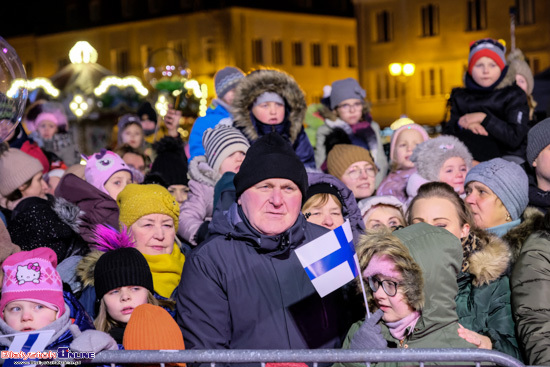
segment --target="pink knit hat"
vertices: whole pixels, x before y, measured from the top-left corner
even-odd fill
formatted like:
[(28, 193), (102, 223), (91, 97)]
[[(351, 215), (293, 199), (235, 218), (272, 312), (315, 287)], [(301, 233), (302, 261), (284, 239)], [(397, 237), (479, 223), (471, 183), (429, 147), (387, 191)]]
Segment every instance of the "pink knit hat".
[(389, 257), (385, 255), (381, 256), (375, 254), (370, 260), (366, 268), (363, 272), (363, 277), (366, 278), (379, 274), (390, 277), (395, 278), (400, 278), (400, 273), (395, 270), (395, 263)]
[(0, 303), (0, 313), (2, 313), (7, 304), (13, 301), (20, 300), (24, 300), (39, 303), (47, 307), (58, 311), (57, 318), (65, 313), (65, 304), (63, 296), (63, 288), (60, 276), (56, 269), (57, 263), (57, 258), (55, 253), (51, 248), (41, 247), (30, 251), (24, 251), (16, 253), (10, 256), (3, 262), (2, 267), (4, 274), (2, 292)]
[(400, 133), (406, 130), (410, 130), (413, 129), (419, 131), (422, 136), (425, 142), (426, 141), (430, 138), (426, 131), (422, 126), (412, 123), (414, 124), (409, 124), (402, 126), (394, 132), (391, 138), (390, 149), (390, 161), (394, 161), (394, 152), (397, 139)]
[(88, 157), (84, 157), (87, 161), (85, 169), (85, 177), (86, 181), (106, 194), (109, 195), (108, 191), (106, 190), (104, 186), (111, 176), (117, 172), (124, 170), (129, 172), (133, 180), (133, 175), (131, 170), (122, 159), (120, 156), (113, 152), (103, 149), (99, 153), (95, 153)]

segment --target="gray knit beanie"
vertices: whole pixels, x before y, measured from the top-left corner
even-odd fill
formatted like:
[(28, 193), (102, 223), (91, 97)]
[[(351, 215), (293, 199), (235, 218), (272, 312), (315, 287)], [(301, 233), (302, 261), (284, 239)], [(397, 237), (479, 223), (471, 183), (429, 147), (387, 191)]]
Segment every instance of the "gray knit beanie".
[(359, 99), (363, 101), (366, 97), (366, 91), (362, 89), (358, 82), (353, 78), (348, 78), (336, 81), (332, 83), (332, 89), (330, 97), (330, 107), (332, 111), (343, 101), (347, 99)]
[(530, 129), (528, 133), (526, 155), (528, 163), (532, 165), (535, 160), (543, 149), (550, 144), (550, 118), (546, 118), (546, 119), (538, 123)]
[(217, 71), (214, 77), (214, 81), (217, 98), (222, 98), (226, 93), (235, 88), (240, 81), (245, 75), (243, 71), (239, 68), (233, 67), (228, 66)]
[(449, 158), (455, 157), (459, 157), (463, 158), (469, 170), (472, 164), (472, 156), (468, 149), (460, 140), (453, 136), (447, 135), (441, 135), (437, 137), (426, 141), (417, 145), (409, 159), (414, 163), (419, 175), (425, 179), (431, 181), (438, 181), (440, 169)]
[(483, 162), (472, 168), (466, 176), (465, 185), (473, 181), (479, 182), (487, 186), (503, 203), (513, 220), (515, 220), (519, 218), (527, 206), (529, 201), (528, 194), (529, 187), (528, 178), (524, 170), (517, 163), (505, 160), (501, 158), (493, 158), (495, 159)]
[(39, 160), (20, 150), (15, 148), (11, 148), (7, 149), (7, 145), (5, 143), (0, 145), (0, 195), (6, 196), (12, 193), (26, 182), (30, 180), (38, 173), (43, 171), (43, 167)]
[(214, 129), (210, 128), (205, 131), (203, 135), (203, 144), (205, 151), (205, 155), (207, 162), (214, 171), (218, 172), (221, 165), (225, 159), (234, 153), (240, 151), (246, 153), (250, 145), (250, 144), (246, 137), (237, 129), (231, 126), (223, 125), (217, 125)]

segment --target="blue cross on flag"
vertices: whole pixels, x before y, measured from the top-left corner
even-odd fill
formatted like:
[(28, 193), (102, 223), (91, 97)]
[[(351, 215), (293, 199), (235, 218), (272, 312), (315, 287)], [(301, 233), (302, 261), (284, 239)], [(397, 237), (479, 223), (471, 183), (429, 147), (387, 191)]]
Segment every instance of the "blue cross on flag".
[(349, 220), (347, 220), (343, 225), (331, 231), (300, 247), (295, 250), (296, 254), (317, 292), (323, 297), (343, 286), (356, 277), (359, 273), (359, 264), (353, 243), (353, 237)]

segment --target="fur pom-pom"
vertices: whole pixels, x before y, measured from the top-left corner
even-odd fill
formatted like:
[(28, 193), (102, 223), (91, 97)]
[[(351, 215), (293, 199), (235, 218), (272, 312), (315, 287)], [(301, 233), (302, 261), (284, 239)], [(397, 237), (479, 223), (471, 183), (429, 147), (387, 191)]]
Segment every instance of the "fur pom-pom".
[(95, 249), (105, 252), (115, 250), (121, 248), (135, 247), (135, 242), (133, 238), (129, 236), (128, 230), (125, 226), (119, 231), (110, 226), (100, 224), (95, 227), (93, 240), (96, 243), (91, 246)]

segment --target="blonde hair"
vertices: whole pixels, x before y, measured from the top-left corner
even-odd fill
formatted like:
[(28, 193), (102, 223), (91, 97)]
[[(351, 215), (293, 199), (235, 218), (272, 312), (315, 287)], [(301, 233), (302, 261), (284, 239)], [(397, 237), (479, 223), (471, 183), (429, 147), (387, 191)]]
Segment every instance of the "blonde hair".
[[(102, 331), (107, 333), (115, 327), (120, 327), (122, 326), (120, 322), (112, 318), (107, 311), (107, 306), (105, 305), (104, 296), (100, 302), (99, 312), (94, 321), (94, 325), (97, 330)], [(149, 290), (148, 292), (147, 299), (147, 303), (158, 306), (159, 302), (153, 295)]]
[(305, 202), (302, 208), (302, 213), (304, 214), (312, 208), (318, 208), (322, 207), (328, 203), (330, 198), (337, 204), (341, 211), (343, 207), (342, 204), (338, 198), (332, 194), (326, 193), (320, 193), (312, 196)]

